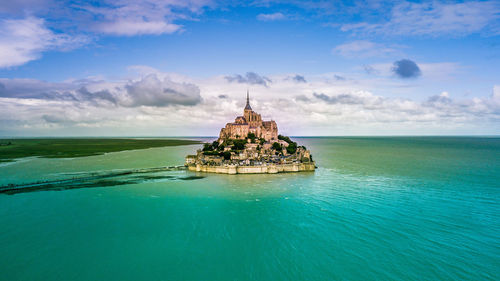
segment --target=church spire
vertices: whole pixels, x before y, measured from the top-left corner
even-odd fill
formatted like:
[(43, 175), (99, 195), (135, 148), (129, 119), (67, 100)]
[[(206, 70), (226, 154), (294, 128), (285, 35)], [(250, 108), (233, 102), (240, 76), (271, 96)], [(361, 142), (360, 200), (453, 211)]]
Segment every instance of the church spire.
[(245, 110), (252, 110), (251, 105), (250, 107), (249, 96), (249, 92), (247, 88), (247, 99), (246, 103)]

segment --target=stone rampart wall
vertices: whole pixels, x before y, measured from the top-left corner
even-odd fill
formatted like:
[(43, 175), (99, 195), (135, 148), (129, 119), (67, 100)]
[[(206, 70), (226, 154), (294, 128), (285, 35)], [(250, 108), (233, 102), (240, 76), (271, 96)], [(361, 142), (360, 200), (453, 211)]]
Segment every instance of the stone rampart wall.
[(314, 161), (310, 163), (302, 163), (270, 165), (254, 166), (244, 166), (232, 165), (222, 166), (196, 165), (189, 165), (187, 169), (191, 171), (202, 172), (214, 173), (227, 174), (258, 174), (267, 173), (271, 174), (283, 172), (291, 172), (314, 171), (315, 167)]

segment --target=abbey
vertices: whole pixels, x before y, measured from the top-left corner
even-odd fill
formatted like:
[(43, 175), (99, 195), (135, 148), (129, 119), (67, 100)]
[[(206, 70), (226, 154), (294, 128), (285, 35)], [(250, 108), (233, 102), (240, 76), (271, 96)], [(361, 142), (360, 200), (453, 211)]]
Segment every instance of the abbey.
[(247, 96), (246, 105), (244, 109), (243, 116), (238, 116), (233, 123), (227, 123), (225, 127), (221, 129), (219, 136), (219, 141), (221, 144), (224, 140), (231, 139), (242, 139), (246, 138), (249, 133), (253, 133), (256, 138), (262, 138), (267, 141), (276, 140), (278, 139), (278, 130), (276, 122), (272, 120), (270, 121), (263, 121), (260, 114), (253, 111), (250, 105), (249, 98), (249, 94), (247, 90)]
[(205, 143), (202, 149), (198, 149), (196, 155), (187, 155), (185, 165), (190, 171), (231, 174), (245, 174), (252, 173), (256, 174), (269, 173), (314, 171), (316, 167), (309, 150), (304, 146), (300, 146), (287, 136), (278, 135), (278, 129), (275, 121), (263, 121), (260, 114), (253, 111), (250, 105), (248, 90), (246, 104), (242, 116), (238, 116), (233, 123), (227, 123), (225, 127), (221, 129), (218, 139), (210, 143)]

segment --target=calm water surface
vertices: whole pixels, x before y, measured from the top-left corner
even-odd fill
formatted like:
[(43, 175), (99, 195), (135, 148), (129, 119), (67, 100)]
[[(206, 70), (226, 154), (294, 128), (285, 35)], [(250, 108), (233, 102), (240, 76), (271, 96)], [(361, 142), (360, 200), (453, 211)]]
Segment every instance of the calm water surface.
[[(319, 168), (315, 173), (264, 175), (211, 175), (195, 180), (180, 180), (184, 176), (196, 174), (184, 171), (159, 172), (173, 177), (147, 179), (137, 184), (56, 191), (45, 191), (0, 196), (0, 280), (442, 280), (500, 280), (500, 138), (468, 138), (420, 137), (415, 138), (296, 138), (311, 150)], [(87, 172), (183, 164), (184, 156), (199, 147), (195, 145), (121, 152), (75, 159), (47, 159), (29, 158), (0, 166), (0, 184), (16, 183), (65, 178)]]

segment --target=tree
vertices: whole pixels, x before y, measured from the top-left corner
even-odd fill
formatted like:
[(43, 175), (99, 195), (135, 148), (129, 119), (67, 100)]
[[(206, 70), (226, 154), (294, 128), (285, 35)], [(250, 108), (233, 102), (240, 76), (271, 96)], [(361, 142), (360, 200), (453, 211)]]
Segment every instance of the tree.
[(254, 133), (249, 132), (247, 135), (247, 138), (251, 139), (252, 142), (255, 142), (256, 137)]
[(276, 142), (274, 142), (272, 146), (273, 149), (277, 151), (281, 151), (282, 149), (282, 145), (280, 143)]
[(244, 139), (235, 139), (237, 140), (233, 140), (233, 145), (232, 149), (237, 150), (243, 150), (245, 148), (246, 140)]
[(291, 143), (293, 142), (290, 138), (286, 136), (278, 135), (278, 139), (281, 140), (283, 140), (290, 144)]
[(225, 160), (230, 160), (231, 156), (231, 153), (228, 151), (226, 151), (222, 153), (222, 157), (223, 156)]
[(217, 149), (219, 145), (218, 141), (213, 141), (211, 147), (212, 145), (212, 149), (214, 150), (218, 150)]
[(286, 149), (287, 151), (287, 153), (292, 154), (294, 154), (297, 150), (297, 143), (295, 142), (291, 142), (293, 143), (290, 143)]
[(208, 143), (205, 143), (203, 149), (204, 152), (210, 151), (212, 150), (212, 146)]

